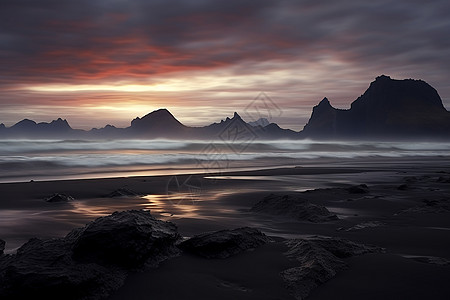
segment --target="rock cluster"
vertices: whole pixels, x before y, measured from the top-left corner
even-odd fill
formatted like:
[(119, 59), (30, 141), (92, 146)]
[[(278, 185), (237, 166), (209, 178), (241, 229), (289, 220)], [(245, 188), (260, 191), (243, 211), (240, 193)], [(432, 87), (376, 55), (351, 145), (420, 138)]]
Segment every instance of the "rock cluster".
[(381, 252), (381, 248), (359, 244), (348, 240), (337, 238), (314, 237), (310, 239), (299, 239), (287, 240), (285, 243), (288, 248), (285, 254), (289, 259), (297, 261), (299, 265), (295, 267), (284, 270), (281, 275), (288, 289), (297, 300), (305, 299), (313, 289), (335, 276), (338, 272), (347, 268), (347, 264), (341, 259), (366, 253)]
[(76, 229), (69, 233), (66, 237), (48, 240), (32, 239), (19, 248), (16, 254), (0, 256), (0, 299), (100, 299), (105, 297), (122, 285), (129, 271), (143, 266), (148, 263), (153, 265), (174, 255), (177, 250), (175, 243), (180, 237), (174, 224), (154, 219), (148, 211), (134, 211), (117, 212), (109, 216), (99, 218), (82, 228)]

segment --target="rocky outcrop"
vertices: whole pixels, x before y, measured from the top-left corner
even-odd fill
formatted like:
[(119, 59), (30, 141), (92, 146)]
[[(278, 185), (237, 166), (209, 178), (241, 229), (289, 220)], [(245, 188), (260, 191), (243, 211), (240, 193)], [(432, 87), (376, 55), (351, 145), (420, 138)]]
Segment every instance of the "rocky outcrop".
[(74, 230), (63, 238), (46, 240), (32, 239), (18, 249), (17, 253), (13, 255), (3, 255), (0, 260), (0, 299), (100, 299), (105, 297), (122, 285), (129, 271), (142, 267), (148, 263), (153, 265), (175, 254), (177, 250), (174, 244), (179, 238), (175, 224), (154, 219), (148, 211), (126, 211), (113, 214), (96, 220), (82, 228)]
[(252, 212), (278, 216), (282, 216), (301, 221), (318, 222), (323, 222), (337, 220), (338, 218), (335, 214), (331, 213), (326, 207), (311, 203), (310, 201), (299, 196), (291, 194), (281, 195), (270, 194), (254, 205), (250, 210)]
[(450, 138), (450, 113), (444, 107), (441, 99), (436, 90), (424, 81), (411, 79), (399, 80), (392, 79), (388, 76), (383, 75), (376, 78), (362, 95), (351, 104), (351, 108), (347, 110), (337, 109), (331, 106), (327, 98), (323, 99), (318, 105), (314, 107), (310, 119), (302, 132), (302, 137), (322, 138), (326, 139), (335, 138), (379, 138), (384, 139), (395, 138)]
[(344, 239), (334, 238), (315, 237), (310, 239), (301, 239), (287, 240), (285, 243), (288, 249), (284, 254), (290, 259), (299, 262), (298, 266), (284, 270), (281, 274), (286, 286), (293, 296), (298, 300), (305, 299), (313, 289), (331, 279), (339, 272), (347, 268), (347, 264), (341, 259), (351, 256), (383, 251), (381, 248), (359, 244)]
[(194, 254), (207, 258), (226, 258), (238, 254), (247, 250), (256, 248), (270, 241), (268, 237), (257, 229), (246, 227), (230, 230), (224, 230), (210, 233), (206, 233), (195, 236), (181, 243), (179, 247), (185, 251)]

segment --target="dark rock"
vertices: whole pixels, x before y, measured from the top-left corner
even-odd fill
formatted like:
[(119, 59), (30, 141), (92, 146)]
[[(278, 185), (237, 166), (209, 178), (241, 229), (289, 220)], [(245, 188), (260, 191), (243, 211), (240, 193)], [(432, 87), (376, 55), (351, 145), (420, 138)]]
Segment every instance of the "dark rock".
[(402, 191), (410, 189), (409, 188), (407, 184), (402, 184), (396, 188), (399, 190), (403, 190)]
[(142, 267), (149, 261), (152, 265), (174, 254), (177, 250), (173, 243), (179, 238), (174, 224), (154, 219), (148, 211), (127, 211), (100, 218), (92, 222), (83, 228), (74, 230), (63, 238), (46, 240), (32, 239), (19, 248), (16, 254), (10, 255), (4, 255), (0, 257), (0, 299), (100, 299), (105, 298), (113, 291), (122, 285), (129, 271)]
[(369, 193), (369, 189), (367, 185), (365, 184), (362, 184), (358, 185), (352, 186), (346, 189), (350, 194), (362, 194)]
[(337, 220), (338, 218), (335, 214), (331, 213), (326, 207), (311, 203), (308, 200), (292, 194), (281, 195), (270, 194), (254, 205), (250, 210), (253, 212), (279, 216), (286, 216), (297, 220), (315, 222), (323, 222)]
[(113, 265), (128, 268), (132, 268), (140, 266), (145, 263), (156, 264), (177, 252), (174, 243), (180, 238), (175, 224), (159, 220), (153, 218), (149, 212), (141, 210), (133, 210), (124, 212), (116, 212), (111, 215), (99, 218), (85, 226), (84, 228), (72, 231), (67, 237), (75, 240), (73, 247), (73, 258), (78, 261), (85, 262), (93, 262), (104, 265)]
[(181, 243), (179, 247), (185, 251), (191, 253), (207, 258), (226, 258), (238, 254), (247, 250), (256, 248), (270, 241), (268, 237), (257, 229), (246, 227), (230, 230), (224, 230), (210, 233), (206, 233), (195, 236)]
[(0, 239), (0, 256), (3, 255), (6, 243), (4, 240)]
[(71, 259), (71, 244), (64, 239), (56, 239), (44, 241), (37, 239), (32, 239), (17, 250), (17, 255), (3, 256), (0, 260), (0, 299), (100, 299), (101, 299), (122, 285), (126, 276), (126, 271), (108, 268), (95, 264), (78, 264)]
[(382, 75), (372, 82), (367, 90), (351, 104), (351, 108), (347, 110), (333, 108), (326, 98), (314, 107), (310, 118), (302, 132), (302, 136), (317, 138), (336, 138), (395, 139), (418, 139), (443, 138), (448, 139), (450, 135), (450, 114), (445, 108), (439, 95), (436, 90), (424, 81), (411, 79), (399, 80), (392, 79), (388, 76)]
[(313, 289), (334, 277), (338, 272), (346, 269), (347, 265), (341, 258), (368, 253), (376, 252), (380, 252), (381, 248), (363, 245), (343, 239), (315, 237), (311, 239), (301, 239), (289, 240), (285, 242), (288, 249), (284, 254), (290, 259), (299, 262), (299, 266), (282, 271), (281, 275), (288, 289), (297, 300), (305, 299)]
[(111, 198), (120, 197), (137, 197), (142, 196), (137, 193), (127, 188), (120, 188), (110, 193), (107, 197)]
[(48, 197), (44, 200), (47, 202), (55, 203), (60, 202), (69, 202), (74, 200), (74, 198), (68, 195), (64, 194), (55, 193), (49, 197)]

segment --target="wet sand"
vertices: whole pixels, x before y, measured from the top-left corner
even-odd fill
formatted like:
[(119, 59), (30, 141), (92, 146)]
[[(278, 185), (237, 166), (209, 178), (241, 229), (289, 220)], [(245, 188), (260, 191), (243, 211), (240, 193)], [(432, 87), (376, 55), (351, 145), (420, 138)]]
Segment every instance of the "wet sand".
[[(0, 184), (0, 237), (7, 242), (6, 251), (12, 252), (31, 237), (50, 238), (64, 235), (72, 229), (83, 225), (97, 217), (121, 210), (140, 208), (149, 209), (156, 217), (174, 222), (184, 238), (208, 231), (246, 226), (255, 227), (274, 238), (275, 242), (224, 260), (206, 259), (185, 255), (164, 262), (158, 268), (131, 275), (111, 299), (176, 299), (185, 298), (210, 299), (293, 299), (285, 289), (279, 273), (293, 264), (283, 254), (282, 239), (318, 235), (344, 238), (357, 242), (379, 246), (386, 249), (385, 253), (364, 255), (345, 259), (350, 267), (310, 293), (309, 299), (448, 299), (450, 295), (450, 264), (445, 264), (450, 258), (450, 165), (447, 157), (428, 159), (424, 158), (397, 160), (344, 161), (327, 166), (313, 166), (202, 175), (187, 175), (16, 183)], [(253, 213), (248, 210), (269, 193), (283, 194), (296, 193), (316, 204), (324, 206), (338, 215), (339, 220), (325, 223), (315, 223)], [(54, 193), (63, 193), (76, 199), (67, 203), (48, 203), (43, 200)], [(113, 198), (109, 195), (120, 187), (141, 195)], [(368, 193), (349, 193), (347, 187), (365, 183), (368, 187)]]

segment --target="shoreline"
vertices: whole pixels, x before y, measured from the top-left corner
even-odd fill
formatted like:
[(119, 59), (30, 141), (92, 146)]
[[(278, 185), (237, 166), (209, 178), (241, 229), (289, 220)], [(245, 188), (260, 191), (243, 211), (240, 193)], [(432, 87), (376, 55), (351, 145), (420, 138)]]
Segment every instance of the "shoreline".
[[(129, 209), (148, 209), (156, 218), (175, 223), (181, 235), (186, 238), (205, 232), (248, 226), (257, 228), (269, 236), (280, 240), (318, 236), (334, 237), (385, 248), (387, 253), (365, 255), (345, 260), (350, 268), (311, 292), (309, 299), (327, 299), (336, 295), (348, 299), (404, 298), (419, 299), (426, 295), (424, 290), (435, 299), (445, 299), (450, 290), (443, 282), (450, 279), (450, 266), (435, 264), (432, 258), (450, 261), (450, 210), (450, 170), (447, 157), (442, 158), (387, 160), (382, 158), (365, 161), (343, 161), (321, 166), (307, 165), (289, 168), (276, 168), (207, 174), (194, 174), (30, 182), (0, 184), (1, 199), (0, 204), (0, 238), (7, 241), (7, 252), (11, 253), (31, 237), (48, 238), (63, 236), (74, 228), (82, 226), (98, 217)], [(179, 299), (183, 294), (200, 299), (209, 299), (219, 293), (240, 299), (259, 299), (266, 289), (259, 282), (280, 293), (281, 299), (294, 299), (282, 291), (283, 287), (276, 274), (286, 265), (282, 254), (284, 247), (278, 242), (228, 259), (222, 263), (199, 259), (184, 255), (164, 263), (156, 269), (130, 275), (124, 286), (111, 296), (112, 300), (126, 299), (132, 291), (137, 299), (143, 299), (151, 292), (156, 298)], [(270, 193), (277, 195), (292, 194), (308, 199), (311, 203), (323, 206), (338, 216), (338, 220), (322, 223), (300, 221), (280, 216), (269, 216), (252, 213), (249, 209)], [(60, 203), (48, 203), (43, 200), (55, 192), (71, 195), (76, 200)], [(258, 267), (262, 272), (273, 272), (268, 277), (241, 270), (242, 265), (251, 270), (252, 264), (263, 264)], [(136, 194), (112, 198), (112, 193), (122, 188)], [(367, 191), (350, 193), (348, 188), (363, 184), (367, 185)], [(158, 289), (154, 289), (144, 282), (157, 282)], [(180, 286), (179, 291), (168, 292), (171, 286)], [(183, 276), (192, 276), (192, 280), (184, 282)], [(361, 288), (352, 288), (352, 282), (357, 282)], [(380, 265), (384, 272), (376, 271)], [(430, 279), (423, 279), (421, 272)]]

